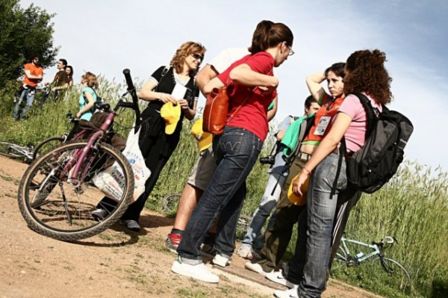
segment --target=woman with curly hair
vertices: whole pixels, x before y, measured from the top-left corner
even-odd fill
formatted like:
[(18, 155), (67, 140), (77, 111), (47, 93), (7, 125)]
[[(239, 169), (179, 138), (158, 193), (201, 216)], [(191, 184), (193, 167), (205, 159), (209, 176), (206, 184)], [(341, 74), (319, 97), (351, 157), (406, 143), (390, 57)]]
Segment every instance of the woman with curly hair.
[[(307, 234), (301, 241), (305, 241), (306, 248), (303, 252), (303, 257), (299, 266), (303, 273), (298, 287), (291, 290), (290, 295), (301, 297), (320, 297), (325, 288), (327, 277), (327, 269), (329, 265), (333, 226), (338, 194), (342, 191), (347, 191), (347, 184), (345, 156), (349, 156), (360, 149), (364, 145), (367, 126), (366, 113), (359, 99), (355, 94), (361, 93), (369, 99), (372, 106), (380, 111), (384, 105), (390, 102), (392, 95), (390, 88), (391, 79), (384, 65), (386, 58), (385, 53), (378, 50), (361, 50), (351, 54), (347, 60), (345, 68), (344, 89), (345, 99), (340, 108), (331, 128), (314, 152), (310, 160), (305, 164), (298, 178), (293, 184), (294, 193), (301, 194), (301, 188), (310, 175), (311, 180), (307, 196)], [(340, 151), (338, 147), (343, 137), (345, 139), (347, 151), (342, 158), (342, 164), (338, 165)]]
[[(145, 184), (145, 190), (136, 201), (129, 205), (128, 209), (122, 217), (122, 221), (127, 228), (133, 231), (137, 231), (141, 229), (139, 222), (140, 214), (144, 207), (146, 201), (155, 185), (162, 170), (179, 142), (182, 128), (182, 121), (184, 117), (190, 120), (195, 117), (199, 91), (194, 78), (204, 57), (205, 47), (198, 43), (190, 41), (182, 44), (176, 51), (170, 63), (170, 67), (162, 66), (155, 70), (149, 79), (138, 93), (139, 98), (149, 102), (147, 107), (142, 113), (142, 120), (139, 145), (147, 167), (151, 170), (151, 175)], [(175, 106), (180, 105), (181, 114), (177, 124), (171, 125), (171, 129), (166, 129), (165, 120), (161, 115), (161, 109), (167, 102)], [(105, 199), (99, 204), (99, 208), (94, 211), (93, 215), (100, 219), (108, 214), (107, 210), (116, 205), (111, 199)]]

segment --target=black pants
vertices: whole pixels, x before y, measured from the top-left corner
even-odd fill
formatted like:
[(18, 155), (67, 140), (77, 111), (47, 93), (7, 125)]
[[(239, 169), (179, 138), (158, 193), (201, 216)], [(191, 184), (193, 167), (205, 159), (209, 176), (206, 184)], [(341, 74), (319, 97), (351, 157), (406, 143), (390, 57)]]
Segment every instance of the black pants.
[[(155, 186), (160, 174), (179, 142), (182, 123), (182, 118), (178, 123), (176, 130), (172, 135), (166, 135), (164, 122), (159, 113), (152, 108), (147, 108), (142, 115), (143, 119), (140, 132), (139, 145), (147, 167), (151, 171), (151, 175), (145, 183), (145, 191), (139, 196), (137, 200), (130, 204), (127, 209), (122, 218), (126, 220), (130, 219), (139, 221), (140, 214), (145, 206), (146, 201)], [(109, 198), (106, 197), (96, 206), (110, 211), (117, 205), (115, 201)]]

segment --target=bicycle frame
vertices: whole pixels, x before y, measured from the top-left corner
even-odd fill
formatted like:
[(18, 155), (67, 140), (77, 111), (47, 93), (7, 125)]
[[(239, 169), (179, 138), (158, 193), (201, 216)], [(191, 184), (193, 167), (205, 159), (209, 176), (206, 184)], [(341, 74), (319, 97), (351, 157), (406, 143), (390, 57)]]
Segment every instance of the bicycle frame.
[[(382, 252), (377, 244), (369, 244), (359, 241), (342, 237), (341, 240), (341, 247), (340, 247), (343, 251), (345, 255), (346, 256), (343, 256), (338, 253), (339, 257), (343, 258), (344, 262), (348, 262), (348, 259), (352, 259), (356, 261), (357, 265), (358, 264), (372, 257), (377, 256), (381, 256)], [(361, 256), (357, 256), (360, 254), (352, 255), (346, 243), (351, 243), (355, 244), (359, 246), (365, 247), (373, 250), (373, 251), (369, 253), (364, 255), (364, 252)]]
[[(105, 121), (101, 126), (99, 130), (92, 135), (88, 140), (87, 145), (82, 149), (75, 165), (74, 170), (70, 172), (68, 179), (72, 181), (76, 181), (76, 177), (77, 177), (81, 167), (96, 142), (102, 138), (113, 122), (116, 114), (115, 112), (110, 112)], [(77, 155), (79, 154), (74, 154)]]
[(133, 102), (131, 103), (125, 102), (120, 99), (113, 111), (110, 111), (108, 115), (98, 131), (95, 132), (88, 140), (86, 145), (80, 152), (76, 152), (74, 156), (71, 161), (76, 159), (76, 163), (73, 170), (71, 170), (73, 166), (73, 162), (69, 162), (64, 168), (64, 173), (69, 173), (68, 180), (77, 183), (77, 177), (86, 158), (94, 146), (106, 133), (111, 126), (117, 113), (115, 112), (120, 108), (131, 108), (135, 111), (136, 115), (136, 125), (135, 130), (140, 124), (140, 111), (138, 107), (138, 99), (134, 85), (133, 85), (129, 69), (123, 70), (128, 87), (128, 91), (131, 95)]

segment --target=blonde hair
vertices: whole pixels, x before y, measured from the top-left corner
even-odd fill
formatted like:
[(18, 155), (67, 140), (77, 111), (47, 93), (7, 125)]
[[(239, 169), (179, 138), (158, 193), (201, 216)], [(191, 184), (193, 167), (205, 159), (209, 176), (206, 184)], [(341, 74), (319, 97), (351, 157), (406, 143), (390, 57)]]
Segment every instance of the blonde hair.
[(82, 74), (82, 80), (85, 80), (87, 86), (93, 88), (91, 87), (98, 88), (98, 83), (97, 76), (94, 74), (90, 72), (86, 72), (83, 76)]
[[(191, 41), (190, 41), (183, 43), (177, 50), (170, 63), (170, 66), (174, 68), (176, 72), (177, 73), (181, 73), (183, 69), (184, 64), (186, 57), (187, 57), (192, 54), (199, 54), (203, 56), (206, 50), (204, 46), (202, 44)], [(190, 76), (193, 76), (197, 70), (193, 70), (191, 71), (190, 72)]]

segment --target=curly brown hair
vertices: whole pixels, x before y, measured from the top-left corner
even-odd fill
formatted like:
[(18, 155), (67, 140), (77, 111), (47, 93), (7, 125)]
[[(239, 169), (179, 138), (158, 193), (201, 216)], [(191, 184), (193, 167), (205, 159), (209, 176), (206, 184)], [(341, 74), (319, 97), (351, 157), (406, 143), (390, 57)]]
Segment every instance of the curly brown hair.
[[(174, 68), (176, 72), (177, 73), (181, 73), (183, 69), (184, 64), (186, 57), (187, 57), (192, 54), (197, 54), (203, 56), (206, 50), (206, 49), (202, 44), (191, 41), (190, 41), (183, 43), (177, 50), (170, 63), (170, 66)], [(190, 70), (190, 76), (194, 76), (198, 69), (194, 70)]]
[(85, 80), (88, 87), (94, 88), (98, 88), (98, 83), (97, 76), (94, 74), (90, 72), (86, 72), (83, 76), (82, 74), (82, 80)]
[(346, 70), (346, 74), (344, 80), (344, 92), (346, 95), (356, 93), (364, 92), (373, 97), (378, 102), (382, 104), (386, 104), (390, 102), (393, 96), (390, 88), (390, 84), (392, 80), (384, 66), (386, 59), (385, 53), (377, 49), (373, 50), (362, 50), (352, 53), (347, 60), (345, 68)]

